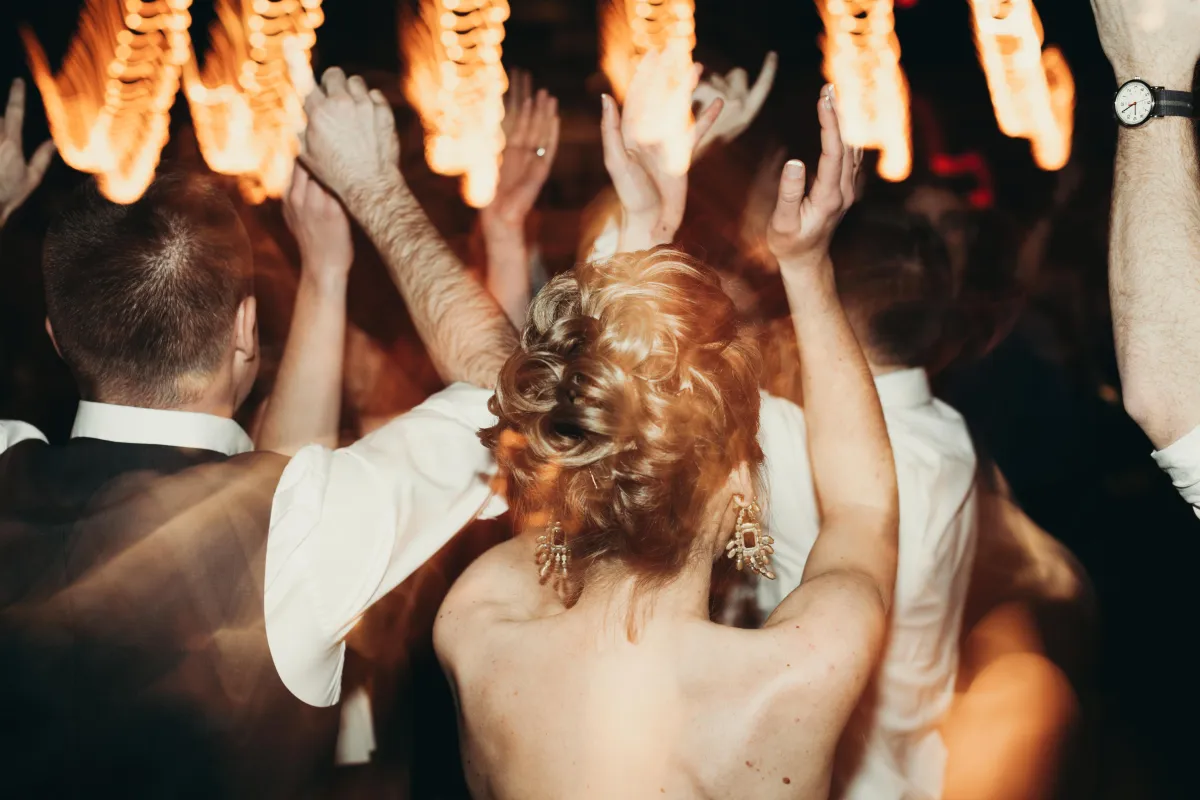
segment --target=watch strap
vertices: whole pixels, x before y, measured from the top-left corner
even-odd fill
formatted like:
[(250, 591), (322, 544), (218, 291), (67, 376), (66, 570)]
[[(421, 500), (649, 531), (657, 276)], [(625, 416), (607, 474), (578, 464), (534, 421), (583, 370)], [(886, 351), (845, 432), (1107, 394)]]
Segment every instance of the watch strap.
[(1195, 100), (1195, 95), (1190, 92), (1169, 90), (1158, 87), (1155, 91), (1155, 101), (1154, 116), (1165, 117), (1183, 117), (1192, 118), (1196, 117)]

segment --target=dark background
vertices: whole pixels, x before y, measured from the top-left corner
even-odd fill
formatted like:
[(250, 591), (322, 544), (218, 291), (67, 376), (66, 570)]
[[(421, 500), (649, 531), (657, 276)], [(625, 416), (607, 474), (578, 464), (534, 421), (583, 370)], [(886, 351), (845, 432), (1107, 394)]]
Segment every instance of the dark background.
[[(1033, 299), (1013, 334), (981, 363), (962, 368), (942, 384), (943, 394), (966, 414), (982, 452), (995, 457), (1029, 516), (1075, 551), (1094, 584), (1101, 620), (1093, 656), (1076, 681), (1084, 712), (1067, 797), (1193, 797), (1188, 770), (1195, 742), (1194, 655), (1199, 525), (1149, 459), (1151, 446), (1121, 410), (1105, 300), (1105, 233), (1115, 129), (1109, 112), (1114, 79), (1098, 43), (1088, 3), (1083, 0), (1040, 0), (1047, 43), (1061, 46), (1077, 83), (1073, 165), (1081, 184), (1056, 226), (1047, 255), (1065, 280)], [(914, 96), (914, 133), (920, 177), (930, 131), (937, 128), (948, 153), (980, 151), (991, 165), (997, 208), (1020, 232), (1047, 212), (1059, 177), (1036, 169), (1025, 141), (1005, 138), (996, 127), (986, 84), (976, 59), (967, 0), (921, 0), (896, 14), (904, 65)], [(597, 136), (599, 93), (596, 6), (583, 0), (513, 0), (504, 56), (506, 65), (526, 67), (561, 99), (564, 122), (563, 148), (540, 204), (542, 246), (553, 268), (569, 266), (579, 228), (579, 212), (605, 183)], [(729, 158), (751, 165), (775, 143), (804, 158), (816, 152), (813, 107), (820, 84), (819, 19), (814, 4), (800, 0), (697, 0), (697, 60), (722, 71), (740, 64), (755, 74), (767, 49), (781, 53), (781, 70), (764, 113)], [(39, 328), (43, 314), (37, 256), (41, 233), (63, 192), (81, 178), (57, 159), (44, 185), (10, 221), (0, 247), (0, 416), (29, 419), (55, 437), (66, 436), (74, 409), (73, 389)], [(400, 104), (396, 0), (327, 0), (314, 58), (318, 69), (335, 64), (366, 74)], [(29, 23), (57, 64), (74, 29), (80, 2), (46, 0), (0, 11), (0, 82), (27, 73), (16, 23)], [(424, 172), (411, 113), (400, 111), (406, 151), (405, 171), (442, 229), (457, 242), (470, 230), (471, 216), (457, 203), (455, 183)], [(378, 274), (352, 290), (351, 316), (375, 335), (402, 338), (404, 329), (379, 320), (393, 315), (398, 301), (362, 300), (387, 284)], [(696, 206), (725, 199), (736, 214), (745, 195), (726, 174), (700, 165), (693, 183)], [(166, 156), (189, 160), (186, 105), (180, 97), (173, 112), (173, 135)], [(26, 130), (27, 150), (48, 135), (36, 92), (31, 90)], [(195, 50), (203, 54), (212, 3), (200, 0), (192, 7)], [(247, 211), (275, 235), (281, 230), (277, 203)], [(421, 777), (420, 752), (412, 774), (418, 796), (440, 796), (436, 776)], [(264, 348), (278, 347), (287, 309), (264, 323)], [(1146, 220), (1149, 233), (1170, 220)]]

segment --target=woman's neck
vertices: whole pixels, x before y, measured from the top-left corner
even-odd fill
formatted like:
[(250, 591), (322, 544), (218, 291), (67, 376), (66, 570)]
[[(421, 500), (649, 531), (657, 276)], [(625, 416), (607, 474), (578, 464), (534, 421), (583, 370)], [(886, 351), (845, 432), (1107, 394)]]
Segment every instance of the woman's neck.
[(575, 608), (582, 609), (601, 609), (623, 625), (632, 611), (640, 622), (666, 616), (672, 617), (709, 619), (712, 566), (712, 558), (698, 552), (693, 554), (679, 574), (666, 583), (639, 588), (639, 578), (622, 564), (615, 562), (594, 565), (589, 571)]

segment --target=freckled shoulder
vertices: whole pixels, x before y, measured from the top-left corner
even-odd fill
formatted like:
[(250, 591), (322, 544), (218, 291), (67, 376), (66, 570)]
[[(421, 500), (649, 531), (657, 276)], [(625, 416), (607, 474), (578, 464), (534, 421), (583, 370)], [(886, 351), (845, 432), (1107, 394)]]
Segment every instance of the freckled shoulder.
[(455, 654), (466, 642), (475, 641), (490, 624), (517, 619), (522, 597), (529, 592), (531, 583), (536, 585), (536, 570), (533, 562), (535, 545), (525, 537), (517, 537), (493, 547), (470, 565), (454, 584), (440, 607), (434, 627), (434, 642), (436, 651), (443, 656)]

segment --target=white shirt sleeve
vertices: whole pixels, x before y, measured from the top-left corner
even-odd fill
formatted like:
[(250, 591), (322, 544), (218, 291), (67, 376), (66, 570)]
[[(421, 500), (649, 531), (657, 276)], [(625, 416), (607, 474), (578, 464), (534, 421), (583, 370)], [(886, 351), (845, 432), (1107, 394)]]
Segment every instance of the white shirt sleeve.
[(47, 440), (43, 433), (35, 427), (24, 422), (9, 420), (0, 420), (0, 453), (25, 440), (33, 439), (46, 442)]
[(1153, 453), (1153, 457), (1160, 468), (1168, 474), (1176, 488), (1184, 499), (1193, 506), (1196, 514), (1200, 517), (1200, 425), (1165, 449)]
[(425, 562), (473, 519), (503, 514), (506, 505), (494, 492), (490, 481), (495, 469), (491, 454), (477, 438), (477, 431), (496, 422), (485, 406), (492, 392), (457, 383), (349, 447), (334, 451), (315, 445), (301, 450), (285, 469), (275, 494), (267, 548), (265, 610), (268, 639), (276, 668), (285, 685), (300, 699), (319, 707), (339, 701), (345, 637), (364, 612)]

